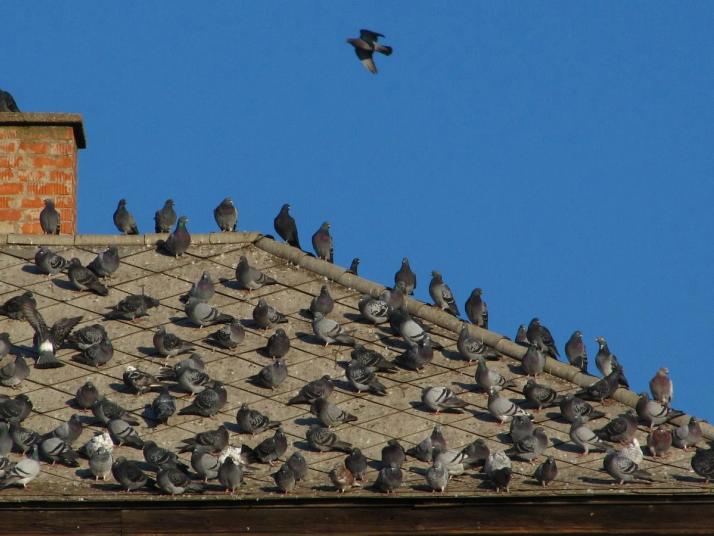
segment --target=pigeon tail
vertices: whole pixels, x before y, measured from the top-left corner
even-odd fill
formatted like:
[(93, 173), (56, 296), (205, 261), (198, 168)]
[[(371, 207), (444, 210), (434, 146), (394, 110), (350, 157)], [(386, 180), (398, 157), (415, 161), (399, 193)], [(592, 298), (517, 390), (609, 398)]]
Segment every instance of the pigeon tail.
[(53, 352), (48, 351), (40, 352), (35, 364), (35, 368), (40, 369), (44, 369), (59, 368), (64, 366), (64, 363), (63, 363), (57, 359)]

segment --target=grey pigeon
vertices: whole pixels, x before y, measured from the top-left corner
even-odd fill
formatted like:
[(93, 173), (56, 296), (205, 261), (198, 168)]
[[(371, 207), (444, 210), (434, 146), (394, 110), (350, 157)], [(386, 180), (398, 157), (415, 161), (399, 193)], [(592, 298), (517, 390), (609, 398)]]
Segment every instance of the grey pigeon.
[(122, 377), (124, 385), (133, 393), (140, 395), (150, 391), (156, 387), (160, 387), (163, 385), (153, 375), (137, 368), (132, 365), (128, 365), (125, 369)]
[(188, 249), (191, 243), (191, 237), (187, 228), (188, 218), (185, 216), (180, 216), (173, 232), (169, 234), (169, 235), (165, 241), (159, 241), (157, 244), (159, 248), (169, 255), (177, 258), (183, 255)]
[[(429, 336), (422, 326), (412, 318), (403, 306), (390, 310), (388, 317), (391, 326), (395, 326), (395, 332), (404, 339), (409, 346), (416, 346)], [(439, 348), (436, 344), (432, 343), (435, 348)]]
[(406, 462), (406, 452), (397, 439), (390, 439), (381, 451), (381, 457), (382, 465), (385, 466), (395, 465), (400, 467)]
[(332, 393), (334, 389), (334, 385), (329, 375), (325, 375), (320, 378), (307, 383), (301, 388), (299, 393), (288, 401), (288, 404), (312, 404), (312, 402), (318, 398), (323, 398), (327, 399)]
[(33, 408), (33, 404), (28, 395), (23, 393), (13, 398), (0, 399), (0, 421), (4, 421), (11, 424), (14, 423), (19, 423), (26, 419), (30, 414)]
[(345, 423), (353, 422), (358, 420), (357, 417), (347, 412), (335, 404), (333, 404), (325, 399), (319, 398), (311, 404), (310, 412), (317, 417), (321, 424), (326, 427), (329, 428)]
[(369, 295), (362, 296), (358, 303), (358, 307), (363, 318), (375, 325), (382, 324), (388, 321), (388, 305), (387, 300), (389, 296), (389, 291), (384, 291), (379, 298), (375, 298)]
[(527, 336), (527, 329), (525, 325), (521, 324), (518, 328), (514, 341), (517, 344), (527, 347), (531, 344)]
[(673, 433), (668, 427), (660, 426), (649, 433), (647, 440), (647, 445), (653, 458), (662, 457), (666, 456), (673, 443)]
[(227, 232), (236, 231), (237, 228), (238, 212), (230, 197), (226, 197), (214, 210), (214, 218), (221, 232)]
[(442, 462), (437, 460), (433, 464), (425, 473), (425, 477), (428, 487), (434, 491), (444, 492), (448, 483), (450, 475), (448, 470)]
[(307, 431), (306, 436), (308, 442), (313, 449), (323, 452), (330, 451), (339, 451), (347, 453), (350, 453), (352, 449), (352, 445), (347, 442), (339, 440), (336, 434), (328, 429), (317, 425), (311, 425), (310, 429)]
[(211, 339), (222, 348), (229, 349), (233, 349), (243, 342), (245, 338), (245, 331), (239, 320), (234, 320), (224, 325), (215, 332), (211, 334)]
[(420, 371), (424, 369), (433, 359), (433, 350), (431, 338), (428, 334), (424, 334), (416, 345), (410, 345), (406, 351), (395, 359), (395, 363), (404, 368), (409, 370)]
[(350, 266), (346, 272), (354, 275), (358, 275), (360, 260), (360, 258), (355, 257), (351, 262)]
[(17, 387), (29, 376), (30, 370), (24, 358), (20, 355), (16, 356), (9, 356), (0, 360), (0, 385), (7, 387)]
[(436, 306), (449, 313), (457, 317), (460, 314), (453, 295), (449, 287), (443, 281), (441, 274), (437, 271), (432, 271), (432, 279), (429, 286), (429, 293)]
[(12, 450), (13, 445), (13, 441), (9, 431), (10, 427), (8, 423), (4, 422), (0, 422), (0, 457), (6, 457)]
[(167, 424), (168, 420), (176, 411), (176, 399), (171, 395), (167, 386), (164, 386), (158, 396), (152, 401), (151, 408), (152, 419), (159, 424)]
[(509, 433), (512, 444), (523, 440), (528, 437), (533, 435), (535, 430), (535, 426), (531, 418), (526, 415), (515, 415), (511, 421)]
[(264, 298), (260, 298), (256, 306), (253, 311), (253, 319), (259, 328), (263, 329), (267, 329), (278, 323), (287, 323), (288, 319), (276, 309), (268, 304)]
[(461, 449), (450, 449), (434, 453), (434, 461), (438, 461), (444, 464), (451, 475), (460, 475), (464, 473), (465, 469), (477, 465), (482, 465), (488, 459), (490, 452), (483, 439), (478, 439)]
[(173, 367), (163, 367), (157, 377), (159, 380), (166, 381), (178, 381), (179, 376), (187, 369), (191, 369), (202, 373), (205, 369), (205, 365), (201, 356), (197, 353), (193, 353), (187, 358), (173, 365)]
[(411, 269), (408, 258), (404, 256), (400, 269), (394, 275), (395, 286), (402, 282), (405, 286), (406, 293), (410, 295), (413, 294), (417, 284), (416, 275)]
[(465, 303), (465, 310), (470, 322), (484, 329), (488, 329), (488, 310), (486, 302), (483, 300), (482, 295), (483, 291), (479, 288), (475, 288)]
[(194, 346), (190, 343), (181, 339), (177, 336), (166, 331), (165, 327), (161, 326), (155, 333), (153, 337), (153, 343), (156, 350), (159, 355), (167, 357), (172, 357), (184, 353), (190, 352), (194, 350)]
[(103, 285), (92, 271), (82, 265), (79, 259), (75, 258), (72, 258), (68, 270), (68, 274), (71, 284), (78, 290), (83, 291), (88, 290), (101, 296), (107, 296), (109, 292), (106, 286)]
[(174, 466), (162, 466), (156, 476), (156, 483), (158, 488), (163, 492), (170, 495), (180, 495), (187, 492), (202, 492), (203, 488), (200, 484), (192, 482), (190, 478), (180, 469)]
[(274, 389), (280, 385), (288, 376), (288, 367), (282, 359), (277, 359), (263, 368), (252, 378), (256, 385), (270, 389)]
[(254, 435), (270, 429), (278, 428), (280, 426), (280, 422), (276, 421), (272, 421), (264, 414), (257, 410), (250, 409), (246, 403), (243, 403), (236, 414), (236, 421), (239, 426), (242, 433), (248, 433)]
[(194, 437), (180, 441), (183, 444), (178, 447), (178, 452), (182, 453), (191, 451), (202, 447), (211, 452), (216, 453), (220, 452), (228, 446), (230, 435), (226, 427), (222, 425), (216, 429), (197, 433)]
[(689, 447), (697, 445), (703, 438), (703, 433), (697, 418), (691, 417), (688, 423), (680, 426), (675, 429), (673, 433), (673, 445), (686, 451)]
[(544, 487), (545, 487), (557, 478), (558, 470), (556, 460), (552, 456), (548, 456), (546, 460), (540, 465), (536, 469), (533, 475), (536, 480)]
[(101, 450), (105, 450), (112, 453), (114, 449), (114, 445), (112, 440), (111, 435), (108, 431), (103, 431), (105, 432), (97, 433), (90, 438), (79, 450), (82, 455), (90, 459)]
[(475, 381), (477, 386), (484, 391), (488, 392), (492, 388), (499, 390), (514, 386), (515, 382), (512, 380), (508, 380), (495, 370), (489, 369), (484, 358), (480, 356), (477, 360), (477, 367), (475, 371)]
[(141, 469), (138, 463), (132, 460), (128, 460), (123, 456), (116, 459), (112, 467), (112, 474), (114, 478), (125, 491), (133, 491), (142, 488), (148, 484), (153, 482)]
[(44, 246), (40, 246), (35, 256), (34, 261), (36, 266), (41, 273), (48, 275), (55, 275), (68, 267), (69, 263), (65, 258), (55, 253), (48, 247)]
[(422, 389), (421, 398), (422, 404), (432, 412), (437, 414), (442, 411), (461, 413), (463, 408), (467, 407), (468, 403), (456, 396), (452, 390), (446, 387), (440, 386), (429, 386)]
[(99, 367), (108, 363), (113, 358), (114, 351), (112, 343), (107, 339), (86, 348), (79, 354), (74, 357), (74, 360), (92, 367)]
[(417, 445), (407, 450), (406, 453), (419, 460), (425, 462), (432, 462), (434, 459), (436, 454), (447, 450), (446, 445), (446, 441), (443, 435), (442, 428), (440, 425), (435, 425), (431, 433)]
[(78, 455), (65, 441), (57, 437), (48, 437), (40, 442), (38, 450), (41, 458), (47, 462), (52, 464), (59, 463), (68, 467), (79, 467)]
[(127, 422), (121, 419), (113, 419), (107, 423), (107, 428), (111, 436), (114, 443), (118, 445), (126, 445), (138, 449), (143, 449), (144, 444), (143, 440), (139, 437), (138, 432)]
[(198, 281), (193, 284), (189, 292), (179, 298), (182, 303), (186, 303), (192, 298), (199, 301), (208, 302), (214, 296), (215, 292), (214, 284), (208, 271), (204, 271)]
[(22, 458), (9, 470), (5, 474), (0, 482), (0, 490), (12, 486), (21, 486), (25, 489), (28, 484), (38, 476), (41, 470), (39, 462), (31, 458)]
[(543, 373), (545, 364), (545, 356), (541, 350), (535, 345), (530, 345), (521, 360), (522, 367), (528, 376), (536, 376)]
[(111, 277), (114, 272), (120, 267), (120, 259), (118, 249), (116, 246), (109, 246), (107, 249), (98, 253), (97, 257), (88, 264), (87, 268), (93, 272), (98, 277), (104, 278)]
[(196, 415), (204, 417), (211, 417), (220, 411), (227, 401), (227, 393), (223, 385), (218, 382), (213, 382), (212, 386), (206, 388), (197, 394), (193, 402), (179, 411), (179, 415)]
[(669, 371), (666, 367), (662, 367), (657, 372), (654, 377), (650, 380), (649, 385), (652, 396), (654, 400), (668, 407), (670, 406), (673, 395), (673, 385), (669, 375)]
[(330, 222), (324, 222), (318, 230), (312, 235), (312, 242), (313, 248), (318, 258), (325, 260), (330, 263), (334, 263), (334, 253), (333, 240), (329, 232), (330, 226)]
[(558, 395), (555, 390), (546, 385), (540, 384), (530, 377), (524, 386), (523, 392), (525, 399), (534, 405), (540, 410), (545, 407), (555, 406), (560, 404), (562, 396)]
[(18, 113), (20, 111), (13, 97), (9, 92), (0, 89), (0, 112), (13, 112)]
[(575, 396), (594, 401), (601, 402), (605, 399), (611, 397), (622, 383), (623, 379), (622, 373), (619, 369), (615, 369), (612, 373), (575, 394)]
[(502, 424), (508, 421), (515, 415), (529, 415), (523, 410), (507, 398), (501, 397), (496, 389), (492, 388), (489, 392), (487, 407), (490, 414)]
[(295, 475), (292, 470), (287, 464), (283, 464), (276, 473), (273, 473), (273, 478), (276, 485), (281, 492), (287, 494), (295, 487), (296, 483)]
[(281, 207), (280, 211), (274, 220), (274, 228), (278, 235), (290, 245), (299, 249), (301, 248), (300, 245), (296, 223), (293, 217), (289, 214), (290, 204), (285, 204)]
[(282, 328), (278, 328), (273, 335), (270, 336), (265, 347), (266, 354), (270, 357), (279, 359), (284, 357), (289, 351), (291, 347), (290, 339)]
[(354, 476), (356, 480), (363, 481), (368, 468), (367, 459), (358, 448), (352, 448), (350, 452), (344, 461), (345, 465)]
[(82, 316), (66, 318), (60, 318), (50, 329), (46, 324), (41, 314), (36, 308), (35, 304), (29, 300), (21, 302), (22, 315), (32, 327), (34, 331), (33, 343), (37, 356), (35, 367), (41, 369), (62, 367), (64, 364), (57, 359), (55, 352), (61, 347), (65, 340), (77, 324), (82, 320)]
[(403, 474), (401, 468), (395, 465), (389, 465), (391, 466), (382, 467), (375, 482), (375, 488), (378, 490), (388, 494), (392, 493), (402, 486)]
[(674, 410), (654, 400), (650, 400), (645, 392), (641, 393), (635, 408), (639, 418), (651, 429), (655, 426), (662, 424), (676, 417), (684, 415), (682, 411)]
[(498, 354), (492, 352), (488, 352), (484, 340), (473, 337), (470, 333), (468, 325), (469, 324), (463, 323), (457, 342), (457, 349), (462, 357), (469, 363), (481, 357), (485, 357), (498, 359)]
[(72, 445), (79, 437), (83, 431), (84, 427), (78, 414), (73, 414), (69, 420), (59, 425), (54, 429), (43, 436), (43, 439), (51, 437), (55, 437), (61, 439), (70, 445)]
[(334, 301), (329, 292), (327, 285), (322, 285), (319, 295), (314, 297), (311, 301), (309, 311), (313, 314), (319, 312), (326, 316), (334, 309)]
[(126, 200), (121, 198), (113, 215), (113, 221), (120, 233), (127, 235), (138, 235), (139, 231), (137, 226), (136, 221), (126, 207)]
[(233, 316), (221, 312), (216, 308), (207, 303), (191, 297), (185, 304), (184, 311), (188, 319), (197, 326), (202, 327), (217, 324), (227, 324), (235, 320)]
[(159, 307), (160, 303), (159, 300), (143, 294), (139, 295), (129, 295), (116, 304), (106, 316), (107, 319), (127, 320), (132, 321), (138, 318), (144, 317), (149, 315), (149, 309)]
[(242, 288), (249, 290), (255, 290), (267, 285), (277, 284), (276, 280), (266, 275), (258, 269), (251, 266), (245, 256), (241, 256), (236, 268), (236, 279)]
[(548, 445), (548, 438), (542, 427), (536, 427), (532, 435), (515, 442), (513, 446), (505, 451), (509, 456), (513, 456), (525, 461), (532, 462), (545, 451)]
[(326, 346), (331, 343), (337, 343), (342, 345), (353, 346), (356, 340), (346, 332), (339, 323), (334, 320), (327, 318), (320, 312), (314, 314), (312, 322), (313, 332)]
[(96, 480), (106, 480), (108, 474), (111, 473), (113, 462), (113, 456), (111, 451), (103, 448), (102, 448), (89, 457), (89, 468)]
[(373, 59), (373, 55), (375, 51), (385, 55), (391, 55), (393, 51), (392, 47), (378, 43), (379, 37), (384, 37), (384, 35), (367, 29), (360, 29), (360, 38), (348, 38), (346, 42), (353, 46), (356, 54), (358, 58), (365, 68), (373, 74), (377, 74), (377, 68)]
[(511, 460), (503, 451), (499, 451), (490, 454), (484, 466), (484, 471), (491, 482), (498, 493), (502, 490), (508, 492), (512, 474)]
[(106, 426), (111, 420), (120, 419), (129, 424), (138, 426), (139, 422), (127, 412), (123, 407), (104, 397), (100, 397), (94, 404), (91, 409), (95, 418)]
[(547, 356), (557, 359), (560, 354), (550, 331), (546, 326), (542, 324), (538, 318), (533, 318), (528, 326), (526, 334), (528, 340)]
[(579, 418), (577, 418), (571, 425), (569, 432), (569, 436), (572, 442), (583, 450), (581, 456), (585, 456), (592, 450), (603, 451), (605, 447), (604, 441)]
[(355, 477), (353, 473), (345, 466), (344, 462), (340, 461), (333, 468), (329, 473), (330, 480), (336, 488), (338, 492), (343, 493), (354, 485)]
[(163, 207), (155, 213), (154, 219), (155, 223), (155, 233), (166, 233), (170, 232), (171, 228), (177, 221), (177, 216), (174, 207), (174, 201), (168, 198), (165, 202)]
[(230, 491), (233, 495), (236, 489), (243, 483), (243, 470), (240, 464), (235, 463), (232, 457), (227, 456), (221, 465), (218, 472), (218, 479), (222, 487), (227, 491)]
[(86, 381), (83, 385), (79, 387), (76, 393), (75, 398), (76, 403), (79, 408), (84, 410), (91, 409), (100, 397), (100, 393), (96, 387), (91, 381)]
[(386, 395), (386, 388), (378, 379), (375, 373), (376, 368), (366, 366), (359, 362), (353, 359), (346, 368), (346, 376), (351, 386), (358, 392), (367, 391), (373, 394), (380, 396)]
[(23, 427), (16, 423), (11, 423), (9, 429), (9, 434), (11, 438), (15, 449), (24, 454), (29, 451), (30, 451), (40, 442), (42, 438), (36, 431)]
[(221, 463), (219, 462), (218, 458), (203, 448), (195, 448), (191, 457), (191, 466), (199, 478), (203, 479), (204, 483), (217, 478)]
[(587, 402), (571, 394), (568, 395), (564, 396), (560, 402), (560, 411), (563, 418), (568, 422), (572, 423), (579, 418), (584, 422), (604, 417), (605, 413), (596, 410)]
[(279, 426), (275, 431), (273, 436), (265, 439), (252, 449), (244, 444), (243, 448), (246, 452), (248, 461), (254, 462), (267, 463), (271, 465), (286, 452), (288, 445), (287, 439), (281, 426)]
[(88, 348), (108, 339), (108, 333), (102, 324), (92, 324), (79, 329), (75, 330), (67, 337), (67, 341), (73, 343), (81, 350), (85, 350)]
[(10, 352), (12, 345), (9, 333), (3, 331), (0, 335), (0, 359), (6, 356)]
[(708, 484), (710, 480), (714, 479), (714, 449), (711, 448), (707, 449), (698, 448), (691, 460), (691, 466), (695, 473), (705, 478), (705, 484)]
[(378, 372), (395, 372), (399, 369), (394, 362), (387, 359), (381, 354), (375, 350), (367, 348), (361, 344), (355, 344), (351, 353), (351, 359), (367, 367), (372, 367)]
[(650, 482), (655, 481), (651, 474), (644, 470), (640, 470), (637, 464), (628, 457), (619, 452), (611, 451), (605, 457), (603, 461), (603, 469), (621, 485), (627, 482), (638, 480)]
[(288, 466), (292, 469), (295, 475), (296, 481), (302, 480), (307, 476), (308, 470), (308, 465), (305, 459), (299, 451), (294, 451), (291, 455), (286, 462)]
[(60, 214), (55, 208), (55, 202), (51, 199), (45, 199), (44, 202), (45, 205), (39, 216), (41, 228), (45, 234), (58, 235), (60, 232)]
[(620, 370), (620, 385), (629, 389), (629, 384), (624, 375), (623, 369), (617, 358), (610, 350), (607, 341), (602, 337), (597, 337), (596, 342), (600, 345), (595, 359), (597, 367), (604, 377), (608, 376), (616, 370)]
[(582, 372), (587, 374), (588, 361), (587, 352), (582, 333), (578, 330), (576, 330), (565, 344), (565, 353), (570, 364), (575, 367), (580, 369)]

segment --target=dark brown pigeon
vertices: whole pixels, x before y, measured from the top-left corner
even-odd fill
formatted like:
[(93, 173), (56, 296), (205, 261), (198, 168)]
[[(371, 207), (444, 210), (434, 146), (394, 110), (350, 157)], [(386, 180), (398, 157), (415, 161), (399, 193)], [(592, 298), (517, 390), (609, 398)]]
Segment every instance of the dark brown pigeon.
[(377, 68), (373, 59), (373, 53), (376, 51), (388, 56), (392, 54), (393, 50), (391, 46), (382, 45), (378, 43), (378, 39), (385, 35), (365, 29), (360, 29), (360, 38), (348, 38), (346, 41), (354, 47), (356, 55), (364, 66), (373, 74), (377, 74)]

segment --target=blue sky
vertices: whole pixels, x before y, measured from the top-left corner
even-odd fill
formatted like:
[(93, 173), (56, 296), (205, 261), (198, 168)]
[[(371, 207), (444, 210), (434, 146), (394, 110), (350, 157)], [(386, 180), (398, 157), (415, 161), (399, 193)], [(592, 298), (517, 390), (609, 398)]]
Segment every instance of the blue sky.
[[(79, 232), (114, 232), (111, 215), (119, 198), (125, 197), (143, 232), (153, 230), (153, 213), (170, 196), (194, 233), (214, 230), (212, 210), (224, 196), (232, 196), (240, 210), (239, 229), (272, 232), (272, 220), (283, 202), (291, 202), (304, 245), (323, 220), (331, 221), (337, 262), (344, 265), (359, 255), (362, 275), (389, 285), (402, 257), (408, 255), (419, 277), (418, 297), (426, 300), (430, 270), (439, 269), (462, 305), (472, 288), (481, 286), (490, 308), (492, 329), (513, 336), (518, 325), (537, 315), (550, 327), (560, 348), (575, 329), (583, 330), (591, 358), (596, 354), (595, 336), (604, 335), (623, 364), (634, 390), (643, 390), (658, 367), (668, 365), (675, 383), (675, 405), (710, 420), (714, 417), (710, 334), (714, 320), (712, 280), (714, 73), (714, 13), (709, 2), (335, 2), (209, 2), (173, 2), (4, 2), (4, 48), (0, 87), (11, 91), (23, 111), (82, 112), (89, 145), (80, 155)], [(361, 66), (345, 40), (364, 27), (384, 33), (395, 54), (375, 59), (381, 72), (374, 77)]]

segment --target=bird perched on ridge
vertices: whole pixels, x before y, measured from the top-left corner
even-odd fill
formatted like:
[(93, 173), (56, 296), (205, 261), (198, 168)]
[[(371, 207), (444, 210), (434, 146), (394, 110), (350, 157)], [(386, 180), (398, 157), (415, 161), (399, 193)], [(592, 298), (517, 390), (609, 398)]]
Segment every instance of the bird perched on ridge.
[(488, 329), (488, 310), (486, 302), (483, 300), (482, 295), (483, 291), (479, 288), (475, 288), (465, 303), (465, 310), (470, 322), (484, 329)]
[(60, 232), (60, 214), (55, 208), (55, 202), (51, 199), (45, 199), (44, 202), (45, 206), (39, 216), (40, 224), (42, 229), (45, 234), (58, 235)]
[(529, 324), (526, 333), (527, 338), (530, 343), (534, 345), (547, 356), (558, 359), (559, 353), (554, 340), (550, 331), (547, 327), (542, 324), (538, 318), (533, 318)]
[(96, 275), (90, 270), (82, 265), (80, 260), (75, 257), (70, 260), (68, 271), (68, 275), (71, 283), (78, 290), (83, 291), (88, 290), (100, 296), (106, 296), (110, 293), (106, 286), (101, 283)]
[(396, 272), (394, 277), (395, 287), (401, 282), (404, 283), (406, 292), (409, 295), (413, 294), (417, 284), (416, 274), (411, 269), (408, 258), (404, 256), (400, 269)]
[(437, 271), (432, 271), (432, 279), (429, 286), (429, 292), (434, 302), (434, 304), (443, 310), (457, 317), (460, 314), (453, 295), (449, 287), (443, 281), (441, 274)]
[(347, 273), (353, 274), (354, 276), (358, 275), (360, 260), (360, 258), (356, 257), (351, 261), (351, 263), (348, 269), (347, 268)]
[(226, 197), (214, 210), (214, 217), (219, 229), (223, 232), (229, 232), (236, 231), (237, 226), (238, 212), (230, 197)]
[(619, 370), (621, 374), (620, 381), (620, 385), (629, 388), (629, 384), (624, 375), (624, 371), (617, 357), (610, 350), (607, 342), (604, 337), (599, 336), (595, 339), (599, 346), (595, 359), (597, 367), (604, 377), (610, 375), (615, 369)]
[(565, 344), (565, 352), (570, 364), (580, 369), (583, 373), (587, 373), (588, 360), (586, 347), (583, 338), (582, 333), (578, 330), (576, 330)]
[(650, 380), (649, 385), (652, 396), (654, 400), (668, 407), (670, 406), (673, 395), (673, 384), (669, 376), (669, 371), (667, 367), (662, 367), (657, 372), (655, 376)]
[(313, 234), (312, 239), (313, 247), (318, 258), (325, 260), (331, 263), (334, 263), (334, 251), (333, 240), (329, 232), (330, 226), (330, 222), (324, 222), (317, 231)]
[(15, 100), (12, 95), (8, 92), (0, 89), (0, 112), (20, 112)]
[(289, 213), (290, 205), (286, 203), (281, 208), (274, 220), (274, 228), (278, 235), (290, 245), (299, 249), (301, 249), (295, 220)]
[(172, 226), (177, 222), (177, 216), (174, 207), (174, 201), (171, 199), (167, 199), (163, 207), (155, 213), (154, 219), (155, 223), (155, 233), (169, 233)]
[(183, 255), (188, 249), (191, 243), (191, 236), (187, 228), (188, 218), (185, 216), (180, 216), (173, 232), (169, 234), (169, 235), (165, 241), (160, 240), (157, 243), (158, 248), (169, 255), (177, 258)]
[(378, 43), (378, 39), (385, 35), (366, 29), (360, 29), (360, 38), (348, 38), (346, 42), (353, 46), (356, 54), (363, 66), (373, 74), (377, 74), (377, 68), (373, 59), (373, 53), (376, 51), (387, 56), (392, 54), (393, 50), (392, 47)]
[(139, 232), (136, 221), (126, 207), (127, 201), (121, 198), (113, 215), (113, 221), (120, 233), (127, 235), (138, 235)]

